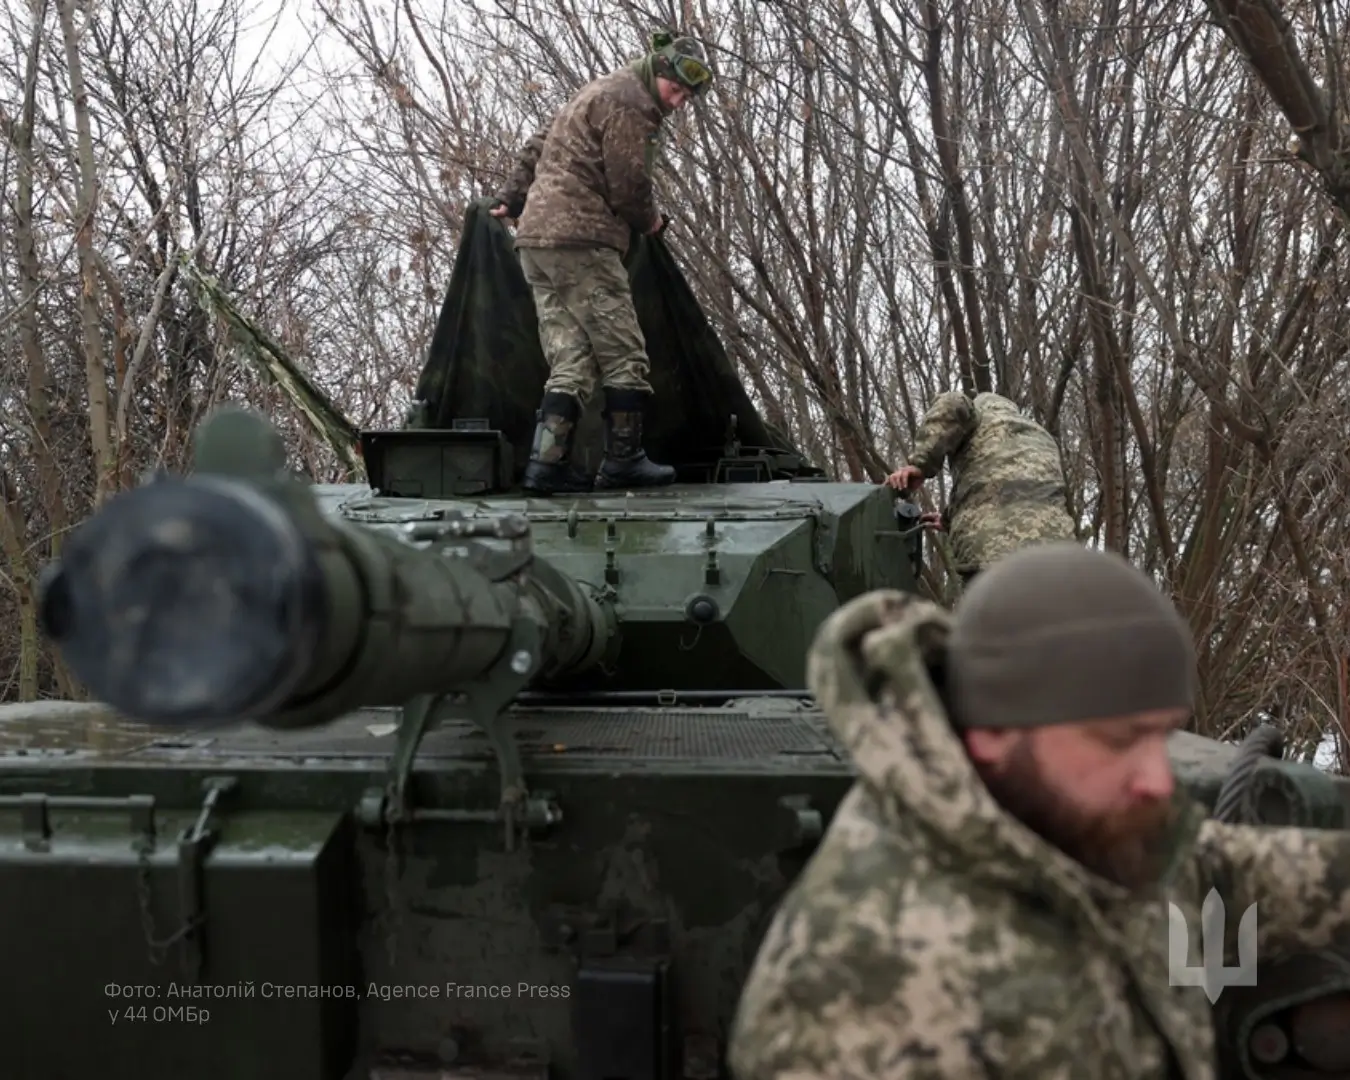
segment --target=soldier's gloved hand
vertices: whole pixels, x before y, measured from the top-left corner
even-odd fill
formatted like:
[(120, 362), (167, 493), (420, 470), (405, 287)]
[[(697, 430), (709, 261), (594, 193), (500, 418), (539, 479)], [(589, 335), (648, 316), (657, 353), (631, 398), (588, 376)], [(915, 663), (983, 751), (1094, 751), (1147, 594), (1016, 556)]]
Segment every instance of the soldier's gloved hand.
[(906, 465), (898, 469), (887, 477), (884, 482), (886, 486), (899, 491), (914, 491), (922, 487), (925, 479), (921, 469), (912, 465)]
[(659, 235), (664, 231), (668, 224), (668, 219), (665, 214), (658, 213), (646, 235), (651, 236), (655, 236)]
[(495, 204), (490, 208), (489, 212), (493, 217), (502, 218), (508, 216), (508, 206), (503, 200), (497, 200)]
[(921, 525), (927, 528), (937, 531), (943, 531), (945, 527), (942, 518), (941, 512), (937, 511), (932, 511), (921, 514), (919, 520)]

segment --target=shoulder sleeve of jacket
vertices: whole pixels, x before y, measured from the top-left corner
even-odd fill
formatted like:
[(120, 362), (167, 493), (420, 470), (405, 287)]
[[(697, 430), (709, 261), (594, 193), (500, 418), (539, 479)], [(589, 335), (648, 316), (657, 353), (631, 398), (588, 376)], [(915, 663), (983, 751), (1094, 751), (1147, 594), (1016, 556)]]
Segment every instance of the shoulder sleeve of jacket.
[(935, 399), (919, 427), (908, 462), (920, 468), (926, 478), (931, 479), (940, 471), (947, 457), (960, 448), (975, 429), (977, 419), (973, 402), (962, 392), (949, 392), (940, 395)]
[(644, 233), (652, 226), (657, 214), (652, 178), (648, 171), (646, 161), (648, 141), (655, 129), (649, 117), (640, 109), (619, 94), (597, 103), (597, 126), (599, 130), (603, 168), (607, 181), (610, 209), (636, 229)]
[(1231, 963), (1242, 961), (1237, 952), (1241, 921), (1253, 904), (1256, 908), (1257, 950), (1262, 962), (1293, 952), (1320, 950), (1332, 946), (1350, 949), (1350, 831), (1289, 828), (1263, 828), (1229, 825), (1210, 820), (1203, 824), (1197, 847), (1202, 901), (1212, 887), (1219, 893), (1225, 908), (1225, 940)]
[(734, 1080), (955, 1080), (982, 1080), (989, 1075), (980, 1051), (983, 1025), (975, 986), (968, 985), (953, 961), (955, 954), (938, 940), (893, 940), (879, 917), (884, 911), (864, 900), (831, 918), (823, 909), (784, 911), (768, 933), (739, 1006), (730, 1041), (728, 1058)]
[(536, 167), (541, 154), (551, 125), (547, 122), (527, 140), (520, 152), (504, 187), (498, 194), (498, 198), (506, 204), (508, 217), (518, 218), (523, 211), (528, 192), (533, 183)]

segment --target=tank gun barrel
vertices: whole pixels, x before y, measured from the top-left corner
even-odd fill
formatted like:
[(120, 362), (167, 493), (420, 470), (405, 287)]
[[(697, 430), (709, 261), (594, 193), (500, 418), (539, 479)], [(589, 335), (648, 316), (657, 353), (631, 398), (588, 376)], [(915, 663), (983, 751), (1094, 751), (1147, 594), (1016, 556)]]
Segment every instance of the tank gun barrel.
[[(61, 559), (44, 577), (41, 604), (43, 626), (75, 674), (95, 695), (129, 717), (157, 724), (211, 724), (246, 719), (277, 728), (322, 725), (358, 707), (402, 705), (417, 696), (451, 694), (469, 689), (505, 666), (519, 682), (584, 670), (602, 660), (616, 631), (610, 606), (528, 550), (529, 522), (515, 514), (484, 520), (455, 517), (406, 525), (394, 532), (326, 519), (307, 483), (258, 464), (257, 455), (230, 455), (217, 449), (199, 454), (196, 476), (163, 476), (113, 498), (69, 538)], [(260, 419), (236, 413), (228, 419), (242, 437)]]

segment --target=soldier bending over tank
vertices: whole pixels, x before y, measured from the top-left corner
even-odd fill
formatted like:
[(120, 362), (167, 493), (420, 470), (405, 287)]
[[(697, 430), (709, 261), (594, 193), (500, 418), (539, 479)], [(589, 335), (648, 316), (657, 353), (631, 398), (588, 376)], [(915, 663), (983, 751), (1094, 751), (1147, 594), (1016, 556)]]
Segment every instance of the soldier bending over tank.
[[(1195, 649), (1187, 624), (1149, 578), (1117, 555), (1060, 542), (1014, 552), (979, 576), (950, 616), (943, 608), (895, 591), (873, 592), (847, 604), (823, 623), (808, 658), (808, 683), (860, 774), (810, 861), (780, 904), (747, 979), (729, 1041), (729, 1061), (736, 1080), (1160, 1080), (1214, 1080), (1218, 1056), (1211, 999), (1204, 985), (1171, 985), (1169, 901), (1199, 939), (1201, 903), (1213, 888), (1227, 907), (1224, 965), (1259, 963), (1260, 981), (1301, 1002), (1350, 989), (1350, 832), (1216, 822), (1174, 782), (1167, 737), (1189, 717), (1196, 691)], [(1230, 931), (1256, 903), (1255, 944)], [(1282, 983), (1311, 954), (1321, 961), (1321, 972)]]
[(652, 236), (664, 227), (655, 203), (652, 175), (657, 140), (664, 117), (707, 89), (711, 79), (701, 46), (691, 38), (657, 34), (647, 56), (582, 88), (526, 145), (492, 215), (518, 218), (515, 243), (536, 304), (542, 349), (550, 369), (524, 480), (525, 489), (543, 494), (590, 490), (592, 481), (571, 470), (574, 435), (583, 408), (599, 376), (605, 392), (605, 457), (593, 481), (600, 488), (658, 486), (673, 482), (675, 469), (649, 461), (642, 447), (642, 418), (652, 390), (646, 378), (649, 363), (624, 264), (631, 228)]
[(972, 400), (960, 391), (938, 395), (921, 423), (908, 464), (893, 472), (884, 483), (898, 490), (916, 490), (939, 473), (945, 461), (950, 461), (954, 481), (947, 516), (956, 570), (967, 586), (977, 573), (1002, 556), (1035, 543), (1076, 539), (1074, 524), (1067, 511), (1066, 488), (1057, 444), (1046, 430), (1022, 414), (1014, 402), (995, 393), (981, 393)]

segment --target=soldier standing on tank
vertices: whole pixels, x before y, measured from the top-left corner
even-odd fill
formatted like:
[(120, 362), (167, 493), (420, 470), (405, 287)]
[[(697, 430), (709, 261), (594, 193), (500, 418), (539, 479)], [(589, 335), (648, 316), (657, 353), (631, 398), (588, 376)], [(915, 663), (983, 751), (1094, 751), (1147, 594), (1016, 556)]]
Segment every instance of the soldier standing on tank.
[[(875, 592), (850, 602), (824, 623), (809, 653), (809, 685), (860, 773), (813, 856), (782, 901), (754, 960), (731, 1033), (728, 1057), (736, 1080), (866, 1077), (889, 1080), (1085, 1078), (1211, 1080), (1216, 1076), (1215, 1014), (1206, 988), (1172, 976), (1170, 901), (1186, 921), (1194, 955), (1201, 933), (1200, 903), (1215, 889), (1227, 909), (1224, 965), (1259, 963), (1260, 981), (1302, 1001), (1348, 988), (1344, 948), (1350, 945), (1350, 832), (1220, 824), (1174, 784), (1167, 737), (1187, 719), (1196, 690), (1195, 651), (1187, 624), (1147, 576), (1116, 555), (1061, 542), (1014, 552), (979, 576), (953, 612), (896, 591)], [(1327, 959), (1290, 984), (1296, 955), (1319, 952)], [(1235, 927), (1258, 904), (1250, 941)]]
[(541, 345), (550, 369), (523, 486), (538, 493), (590, 490), (591, 481), (570, 468), (574, 437), (581, 412), (599, 377), (605, 391), (605, 457), (593, 481), (600, 488), (660, 486), (674, 481), (675, 469), (649, 461), (642, 447), (643, 416), (652, 391), (647, 379), (649, 362), (624, 263), (631, 228), (649, 236), (661, 232), (665, 220), (657, 210), (652, 176), (658, 137), (664, 118), (706, 91), (712, 78), (701, 46), (693, 38), (654, 34), (648, 55), (583, 87), (526, 145), (491, 214), (518, 219), (515, 244), (537, 308)]
[(1067, 510), (1066, 487), (1058, 446), (1049, 432), (1022, 413), (1013, 401), (993, 393), (980, 393), (972, 399), (959, 391), (938, 395), (919, 427), (909, 464), (893, 472), (884, 483), (897, 490), (914, 491), (939, 473), (945, 461), (950, 462), (954, 482), (946, 516), (956, 570), (966, 586), (980, 570), (1008, 553), (1038, 543), (1076, 539), (1076, 530)]

